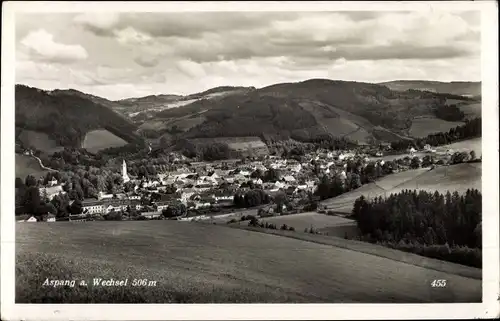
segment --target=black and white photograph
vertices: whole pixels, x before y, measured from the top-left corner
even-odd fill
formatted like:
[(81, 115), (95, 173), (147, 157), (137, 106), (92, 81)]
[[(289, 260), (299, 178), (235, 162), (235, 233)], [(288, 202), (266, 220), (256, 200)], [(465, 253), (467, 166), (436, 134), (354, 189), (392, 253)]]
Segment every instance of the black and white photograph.
[[(227, 2), (197, 3), (147, 7), (125, 10), (119, 2), (103, 4), (74, 3), (74, 7), (55, 2), (36, 11), (28, 1), (12, 14), (9, 41), (3, 33), (2, 59), (10, 59), (11, 78), (2, 78), (2, 260), (10, 254), (11, 266), (2, 268), (2, 285), (12, 284), (12, 305), (109, 304), (212, 304), (283, 304), (290, 303), (363, 304), (492, 303), (498, 303), (498, 74), (486, 80), (485, 66), (498, 67), (497, 43), (491, 43), (492, 55), (484, 51), (486, 9), (498, 10), (497, 4), (487, 1), (456, 6), (375, 2), (363, 9), (334, 5), (304, 9), (307, 4), (248, 3), (248, 7)], [(498, 306), (486, 310), (481, 317), (498, 317)], [(443, 310), (453, 314), (453, 305)], [(4, 55), (4, 45), (12, 52)]]

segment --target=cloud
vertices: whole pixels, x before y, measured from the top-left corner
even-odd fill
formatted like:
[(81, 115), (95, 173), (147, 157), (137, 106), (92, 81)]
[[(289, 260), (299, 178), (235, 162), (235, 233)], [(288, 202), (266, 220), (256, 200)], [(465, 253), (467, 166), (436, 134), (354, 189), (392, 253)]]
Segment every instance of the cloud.
[(159, 59), (155, 57), (141, 56), (139, 56), (133, 59), (139, 65), (146, 68), (150, 67), (154, 67), (158, 65), (159, 63)]
[(114, 13), (110, 12), (104, 12), (100, 13), (96, 12), (86, 13), (78, 15), (72, 20), (78, 25), (98, 35), (106, 35), (119, 21), (119, 14)]
[(152, 38), (151, 36), (145, 33), (139, 32), (133, 28), (131, 27), (127, 27), (127, 28), (119, 30), (114, 31), (116, 37), (118, 42), (122, 44), (129, 45), (141, 45), (149, 42), (153, 39)]
[[(200, 63), (214, 61), (288, 56), (294, 58), (305, 58), (322, 60), (343, 58), (354, 60), (370, 59), (370, 51), (373, 50), (375, 60), (397, 59), (444, 59), (478, 54), (480, 33), (462, 17), (452, 13), (437, 13), (433, 15), (403, 12), (391, 13), (320, 13), (312, 12), (297, 16), (286, 16), (286, 19), (272, 19), (261, 25), (257, 25), (252, 29), (245, 29), (240, 24), (238, 28), (228, 28), (213, 33), (214, 26), (205, 28), (205, 32), (192, 37), (184, 36), (172, 36), (178, 32), (165, 31), (162, 35), (171, 34), (167, 37), (153, 37), (143, 49), (157, 51), (157, 57), (177, 59), (185, 59)], [(198, 22), (190, 27), (197, 30)], [(216, 26), (225, 25), (221, 21)]]
[[(420, 12), (185, 12), (151, 13), (30, 14), (16, 20), (16, 32), (18, 36), (16, 76), (22, 82), (43, 87), (57, 84), (61, 87), (73, 86), (80, 90), (115, 99), (157, 93), (192, 93), (223, 85), (236, 85), (260, 87), (282, 82), (300, 81), (310, 78), (326, 78), (375, 82), (397, 79), (460, 80), (478, 80), (480, 76), (480, 15), (476, 12), (432, 11)], [(72, 44), (75, 38), (80, 44)]]
[(116, 30), (132, 27), (136, 30), (149, 34), (155, 37), (199, 37), (205, 33), (229, 30), (249, 30), (270, 24), (274, 20), (292, 20), (301, 14), (300, 13), (288, 12), (267, 13), (249, 12), (167, 12), (163, 13), (123, 13), (119, 14), (107, 13), (103, 13), (99, 15), (89, 14), (83, 14), (75, 17), (74, 22), (91, 32), (101, 36), (114, 36)]
[(29, 52), (33, 56), (37, 59), (63, 63), (69, 63), (84, 60), (88, 58), (88, 52), (80, 45), (69, 45), (55, 42), (52, 35), (43, 29), (39, 29), (31, 32), (20, 42)]
[(187, 60), (181, 60), (176, 63), (176, 68), (177, 66), (178, 70), (187, 75), (194, 78), (197, 77), (202, 77), (206, 75), (205, 71), (201, 65), (195, 62)]

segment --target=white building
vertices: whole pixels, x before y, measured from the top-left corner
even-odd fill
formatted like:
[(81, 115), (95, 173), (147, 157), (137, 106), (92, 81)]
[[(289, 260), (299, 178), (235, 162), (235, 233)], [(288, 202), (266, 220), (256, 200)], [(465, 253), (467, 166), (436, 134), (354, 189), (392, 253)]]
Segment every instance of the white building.
[(66, 194), (66, 193), (61, 185), (56, 185), (58, 186), (43, 187), (39, 188), (39, 191), (41, 196), (46, 195), (50, 202), (56, 195), (60, 193), (62, 194)]
[(130, 179), (127, 172), (127, 166), (125, 160), (123, 160), (122, 169), (122, 173), (123, 183), (126, 183), (130, 181)]
[(49, 184), (49, 186), (54, 186), (58, 184), (57, 178), (56, 180), (55, 177), (51, 177), (53, 178), (48, 182)]

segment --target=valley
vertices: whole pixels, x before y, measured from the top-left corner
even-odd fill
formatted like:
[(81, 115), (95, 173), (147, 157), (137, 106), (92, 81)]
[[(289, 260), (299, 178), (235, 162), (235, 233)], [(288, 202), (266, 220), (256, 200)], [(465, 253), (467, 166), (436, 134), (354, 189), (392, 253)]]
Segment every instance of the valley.
[[(302, 82), (279, 84), (262, 88), (222, 87), (190, 96), (160, 95), (113, 101), (72, 90), (46, 92), (21, 86), (16, 117), (16, 184), (17, 286), (16, 302), (172, 303), (299, 302), (307, 303), (388, 302), (414, 303), (433, 302), (475, 302), (481, 300), (481, 249), (472, 241), (481, 213), (474, 207), (467, 231), (467, 246), (448, 248), (436, 238), (423, 242), (442, 230), (429, 223), (432, 234), (399, 234), (390, 230), (369, 234), (362, 217), (353, 217), (356, 202), (387, 202), (390, 196), (403, 200), (407, 191), (426, 191), (441, 194), (458, 192), (447, 206), (481, 192), (481, 137), (477, 137), (477, 119), (470, 125), (467, 112), (460, 122), (440, 119), (436, 110), (447, 117), (458, 117), (456, 111), (479, 101), (414, 90), (397, 91), (375, 84), (314, 79)], [(117, 289), (94, 286), (59, 289), (42, 287), (35, 280), (69, 277), (91, 281), (97, 270), (102, 278), (151, 280), (156, 286), (146, 289), (131, 287)], [(447, 132), (440, 140), (450, 143), (434, 146), (422, 146), (436, 132)], [(449, 288), (430, 290), (428, 283), (437, 278), (449, 280)], [(461, 107), (444, 113), (451, 104)], [(416, 290), (409, 293), (403, 290), (410, 287)], [(458, 229), (448, 222), (447, 229)], [(402, 149), (407, 143), (415, 148)], [(30, 269), (33, 261), (39, 269)]]

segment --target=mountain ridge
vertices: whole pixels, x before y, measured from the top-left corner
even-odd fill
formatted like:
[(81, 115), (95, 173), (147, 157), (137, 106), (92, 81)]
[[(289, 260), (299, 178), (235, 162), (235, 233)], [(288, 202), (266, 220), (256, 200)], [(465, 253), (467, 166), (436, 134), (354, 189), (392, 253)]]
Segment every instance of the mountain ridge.
[[(302, 141), (308, 141), (327, 136), (342, 137), (365, 144), (404, 139), (411, 139), (410, 131), (414, 117), (420, 119), (419, 128), (423, 127), (421, 118), (435, 119), (440, 117), (435, 111), (440, 108), (452, 109), (447, 107), (447, 99), (466, 105), (471, 99), (456, 94), (438, 93), (411, 88), (404, 90), (390, 88), (394, 83), (388, 85), (362, 82), (315, 78), (297, 82), (272, 84), (261, 88), (237, 86), (221, 86), (186, 96), (163, 94), (113, 101), (72, 89), (47, 91), (36, 89), (40, 92), (46, 92), (48, 96), (63, 100), (62, 105), (74, 103), (93, 106), (92, 110), (100, 106), (113, 112), (111, 118), (120, 123), (121, 131), (111, 127), (119, 136), (125, 136), (127, 141), (138, 141), (139, 135), (156, 143), (159, 139), (173, 143), (179, 139), (259, 136), (265, 135), (279, 139), (294, 139)], [(411, 81), (404, 81), (407, 86), (414, 85)], [(418, 81), (419, 87), (423, 82), (427, 85), (432, 82)]]

